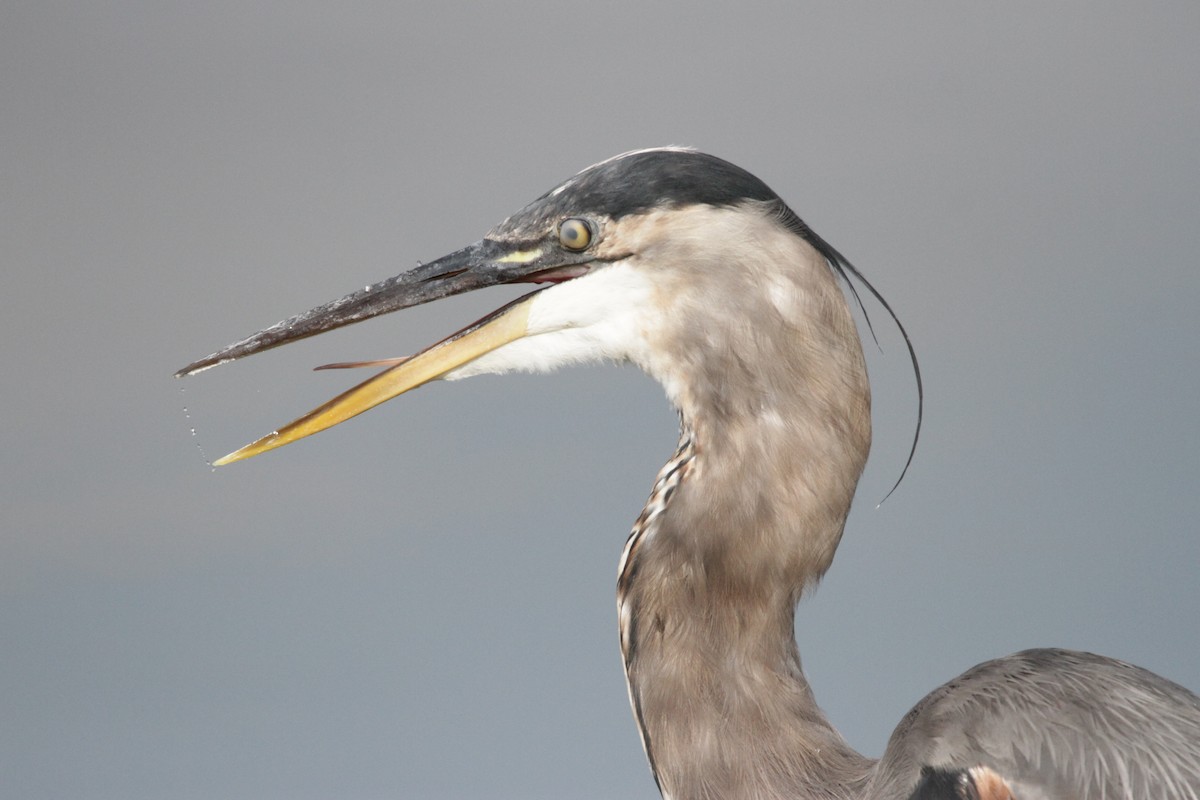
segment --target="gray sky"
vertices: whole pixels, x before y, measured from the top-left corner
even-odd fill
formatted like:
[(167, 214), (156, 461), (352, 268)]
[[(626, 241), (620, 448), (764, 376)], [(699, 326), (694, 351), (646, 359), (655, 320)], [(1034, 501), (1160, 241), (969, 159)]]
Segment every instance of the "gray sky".
[(6, 796), (26, 798), (655, 798), (628, 708), (617, 645), (613, 594), (617, 556), (659, 466), (674, 449), (675, 421), (658, 388), (631, 368), (600, 367), (430, 386), (302, 444), (214, 473), (204, 464), (337, 393), (359, 375), (307, 372), (316, 363), (411, 353), (513, 296), (503, 290), (410, 311), (177, 382), (173, 370), (244, 334), (475, 240), (492, 225), (577, 169), (626, 149), (691, 144), (750, 168), (875, 282), (905, 321), (921, 356), (927, 387), (926, 428), (909, 478), (881, 509), (874, 508), (900, 470), (914, 422), (914, 390), (902, 347), (875, 309), (884, 352), (872, 351), (877, 444), (835, 566), (797, 617), (801, 651), (822, 706), (856, 747), (877, 755), (896, 721), (926, 692), (978, 661), (1029, 646), (1055, 644), (1113, 654), (1200, 689), (1200, 592), (1197, 256), (1200, 249), (1200, 6), (1194, 3), (803, 4), (498, 3), (415, 10), (389, 4), (10, 3), (0, 15), (0, 234), (5, 262), (0, 320), (6, 377), (0, 433), (0, 783)]

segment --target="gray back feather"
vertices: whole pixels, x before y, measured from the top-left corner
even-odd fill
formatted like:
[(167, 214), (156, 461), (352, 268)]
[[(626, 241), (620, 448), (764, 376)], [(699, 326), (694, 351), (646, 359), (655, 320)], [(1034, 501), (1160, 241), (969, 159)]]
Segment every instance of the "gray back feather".
[(1021, 800), (1059, 798), (1145, 800), (1152, 798), (1200, 799), (1200, 698), (1182, 687), (1139, 667), (1093, 654), (1039, 648), (981, 664), (932, 692), (911, 710), (894, 732), (867, 796), (904, 797), (917, 780), (923, 765), (955, 770), (984, 765), (1003, 775)]

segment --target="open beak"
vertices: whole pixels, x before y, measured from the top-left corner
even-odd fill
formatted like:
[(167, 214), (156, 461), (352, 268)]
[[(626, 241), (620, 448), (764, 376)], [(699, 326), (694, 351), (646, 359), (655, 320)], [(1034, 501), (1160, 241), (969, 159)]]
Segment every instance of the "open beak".
[[(183, 377), (243, 357), (379, 315), (496, 284), (523, 282), (561, 282), (583, 275), (590, 269), (589, 258), (540, 243), (510, 243), (485, 240), (260, 331), (178, 371), (175, 377)], [(239, 461), (322, 431), (449, 372), (526, 335), (529, 310), (537, 290), (501, 308), (438, 343), (390, 367), (290, 423), (248, 445), (213, 462), (215, 467)]]

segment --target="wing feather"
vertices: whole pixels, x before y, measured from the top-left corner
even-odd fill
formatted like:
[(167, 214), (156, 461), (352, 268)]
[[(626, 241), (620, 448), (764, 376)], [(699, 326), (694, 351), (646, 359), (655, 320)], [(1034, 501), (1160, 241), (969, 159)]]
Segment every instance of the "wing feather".
[(981, 767), (1005, 780), (1018, 800), (1147, 800), (1165, 798), (1200, 800), (1200, 697), (1151, 672), (1117, 660), (1075, 651), (1042, 649), (1027, 651), (981, 664), (932, 692), (913, 708), (897, 728), (878, 767), (869, 797), (908, 798), (931, 768), (952, 775)]

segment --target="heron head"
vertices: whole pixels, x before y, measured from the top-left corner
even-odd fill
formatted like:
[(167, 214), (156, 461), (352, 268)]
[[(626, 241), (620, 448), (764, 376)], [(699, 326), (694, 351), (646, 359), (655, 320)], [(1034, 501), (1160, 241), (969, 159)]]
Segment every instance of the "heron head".
[(836, 285), (828, 266), (840, 259), (758, 178), (728, 162), (687, 148), (663, 148), (631, 152), (596, 164), (549, 191), (492, 229), (475, 244), (260, 331), (178, 371), (181, 376), (385, 313), (496, 284), (527, 283), (544, 285), (410, 357), (379, 362), (388, 368), (286, 426), (213, 463), (221, 465), (253, 456), (323, 430), (429, 381), (516, 370), (543, 371), (565, 364), (602, 359), (634, 362), (660, 380), (677, 405), (684, 402), (691, 371), (713, 360), (705, 348), (728, 350), (729, 335), (715, 335), (714, 310), (737, 300), (741, 304), (730, 323), (741, 331), (764, 315), (810, 317), (804, 279), (730, 267), (736, 253), (750, 247), (800, 247), (820, 269), (817, 280)]

